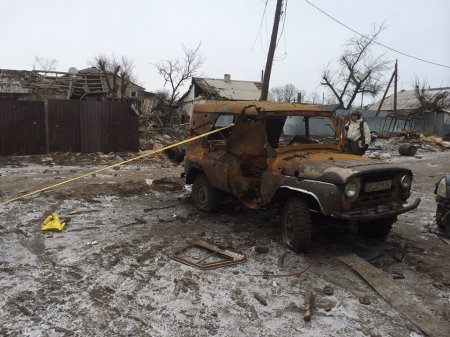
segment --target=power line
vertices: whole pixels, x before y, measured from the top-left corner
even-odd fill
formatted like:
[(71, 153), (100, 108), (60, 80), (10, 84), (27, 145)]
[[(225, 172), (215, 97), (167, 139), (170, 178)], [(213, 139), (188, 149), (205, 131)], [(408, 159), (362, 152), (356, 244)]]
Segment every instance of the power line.
[(276, 47), (278, 47), (278, 45), (281, 39), (283, 38), (284, 42), (284, 51), (281, 55), (277, 56), (274, 57), (274, 61), (280, 61), (286, 59), (287, 55), (286, 39), (285, 26), (287, 15), (287, 10), (288, 0), (285, 0), (284, 5), (283, 16), (283, 22), (281, 31), (279, 35), (279, 37), (276, 43)]
[[(266, 34), (268, 37), (267, 26), (267, 21), (266, 16), (267, 10), (268, 0), (266, 0), (263, 13), (261, 19), (260, 25), (254, 42), (250, 50), (250, 52), (254, 50), (255, 45), (259, 37), (261, 48), (264, 54), (267, 54), (267, 48), (263, 45), (262, 36), (262, 28), (264, 21), (266, 24)], [(284, 34), (285, 26), (287, 11), (287, 6), (288, 0), (285, 0), (283, 13), (284, 17), (281, 32), (275, 46), (278, 46), (279, 42), (280, 42), (281, 38), (284, 38), (284, 52), (278, 56), (274, 56), (274, 61), (279, 61), (283, 60), (287, 57), (286, 38), (286, 34)]]
[(258, 36), (259, 38), (261, 33), (263, 23), (265, 18), (266, 12), (268, 1), (269, 0), (266, 0), (264, 9), (260, 24), (257, 34), (257, 35), (251, 49), (252, 52), (253, 50), (255, 45), (257, 40), (258, 40)]
[[(392, 51), (407, 57), (420, 61), (434, 65), (442, 67), (449, 68), (450, 70), (450, 66), (426, 60), (400, 51), (383, 44), (376, 41), (372, 42), (376, 44)], [(367, 39), (370, 39), (365, 35), (360, 33), (332, 16), (308, 0), (305, 0), (307, 3), (334, 21), (343, 26), (349, 30)]]

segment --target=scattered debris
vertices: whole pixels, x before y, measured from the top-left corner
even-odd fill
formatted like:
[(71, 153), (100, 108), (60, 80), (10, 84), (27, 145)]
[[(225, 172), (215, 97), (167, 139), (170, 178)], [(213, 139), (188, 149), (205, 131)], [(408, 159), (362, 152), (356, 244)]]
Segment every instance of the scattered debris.
[(265, 298), (263, 296), (256, 292), (254, 292), (254, 295), (253, 293), (255, 299), (260, 303), (265, 306), (267, 306), (267, 302)]
[[(161, 179), (157, 179), (152, 181), (151, 186), (152, 189), (159, 192), (169, 192), (182, 191), (184, 188), (184, 184), (181, 180), (179, 181), (172, 178), (163, 178)], [(148, 184), (147, 180), (149, 180), (150, 179), (146, 179), (146, 183)]]
[(265, 278), (269, 276), (272, 277), (288, 277), (299, 276), (307, 271), (312, 265), (310, 265), (302, 271), (296, 273), (286, 274), (274, 274), (270, 272), (267, 272), (263, 274), (254, 274), (248, 275), (246, 276), (259, 277), (265, 277)]
[(417, 152), (417, 147), (413, 145), (407, 144), (403, 144), (399, 146), (398, 151), (400, 155), (407, 156), (415, 156)]
[(327, 312), (331, 311), (336, 305), (336, 302), (332, 300), (318, 297), (319, 298), (315, 299), (315, 307), (321, 309), (325, 310)]
[(305, 305), (304, 320), (306, 321), (310, 321), (313, 313), (314, 299), (314, 295), (313, 291), (311, 287), (308, 287), (306, 291), (305, 300)]
[(137, 217), (133, 217), (133, 221), (134, 219), (137, 223), (142, 224), (147, 224), (147, 221), (145, 219)]
[(88, 245), (94, 245), (98, 244), (98, 242), (94, 240), (95, 241), (89, 241), (85, 244)]
[(405, 276), (399, 272), (393, 272), (391, 275), (393, 279), (405, 279)]
[(184, 149), (186, 148), (176, 147), (172, 147), (174, 148), (170, 148), (164, 151), (164, 153), (169, 160), (170, 161), (178, 165), (179, 164), (183, 162), (186, 150)]
[(354, 254), (351, 254), (338, 257), (339, 260), (354, 270), (373, 287), (375, 291), (425, 333), (431, 337), (438, 336), (446, 336), (450, 330), (450, 323), (439, 320), (437, 316), (432, 314), (431, 310), (426, 308), (423, 304), (419, 303), (400, 289), (398, 285), (383, 272), (364, 260)]
[(46, 218), (41, 226), (41, 231), (54, 230), (61, 231), (64, 229), (65, 225), (65, 222), (61, 223), (57, 214), (56, 213), (52, 213), (51, 215)]
[(332, 287), (327, 285), (327, 286), (324, 287), (323, 292), (326, 295), (330, 296), (334, 294), (334, 291)]
[(371, 303), (370, 299), (368, 295), (363, 295), (358, 298), (358, 299), (360, 303), (366, 305), (370, 305)]
[[(177, 261), (203, 270), (217, 268), (236, 264), (244, 262), (246, 259), (245, 255), (236, 252), (228, 249), (222, 249), (217, 246), (202, 240), (198, 240), (192, 244), (177, 250), (170, 257)], [(199, 252), (203, 254), (201, 257), (195, 256), (188, 253), (194, 249), (194, 254)]]

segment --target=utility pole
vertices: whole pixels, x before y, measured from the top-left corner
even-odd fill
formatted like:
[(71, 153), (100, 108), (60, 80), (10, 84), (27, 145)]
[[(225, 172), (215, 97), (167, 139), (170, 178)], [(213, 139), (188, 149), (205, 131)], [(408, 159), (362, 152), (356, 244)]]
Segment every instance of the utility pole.
[[(385, 99), (388, 91), (391, 85), (392, 81), (396, 78), (397, 70), (397, 62), (394, 69), (389, 82), (384, 93), (379, 105), (377, 109), (376, 116), (378, 116)], [(395, 86), (396, 81), (395, 79), (394, 87), (395, 85), (394, 92), (394, 112), (396, 109), (396, 84)]]
[(279, 23), (280, 21), (281, 11), (283, 0), (277, 0), (276, 10), (275, 13), (274, 22), (271, 39), (270, 45), (267, 58), (261, 94), (260, 101), (267, 101), (270, 78), (273, 60), (276, 47), (278, 32)]
[(397, 109), (397, 91), (398, 73), (398, 60), (396, 60), (395, 65), (395, 73), (394, 90), (394, 114), (396, 113)]

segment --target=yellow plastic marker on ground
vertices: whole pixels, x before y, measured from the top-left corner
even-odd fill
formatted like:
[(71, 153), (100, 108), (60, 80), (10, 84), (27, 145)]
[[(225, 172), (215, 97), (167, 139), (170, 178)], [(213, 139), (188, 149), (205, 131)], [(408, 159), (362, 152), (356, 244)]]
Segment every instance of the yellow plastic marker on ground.
[(61, 223), (57, 214), (56, 213), (52, 213), (52, 215), (48, 216), (44, 221), (44, 222), (41, 226), (41, 231), (54, 230), (56, 230), (60, 231), (64, 229), (65, 225), (65, 222)]
[(14, 201), (19, 200), (32, 195), (52, 189), (62, 185), (66, 184), (91, 175), (97, 173), (131, 162), (161, 152), (170, 148), (176, 147), (190, 142), (194, 140), (199, 139), (214, 133), (219, 132), (230, 127), (234, 126), (234, 122), (228, 125), (205, 133), (197, 136), (192, 137), (177, 143), (155, 150), (142, 154), (130, 159), (99, 169), (74, 177), (58, 183), (12, 198), (0, 202), (0, 206)]

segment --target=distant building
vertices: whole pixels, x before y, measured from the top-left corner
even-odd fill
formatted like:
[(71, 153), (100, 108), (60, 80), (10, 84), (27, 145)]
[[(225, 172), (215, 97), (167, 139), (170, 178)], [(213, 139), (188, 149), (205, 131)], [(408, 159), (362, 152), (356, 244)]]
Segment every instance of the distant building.
[(431, 95), (441, 92), (448, 93), (444, 101), (444, 105), (442, 111), (430, 111), (420, 112), (421, 105), (415, 94), (414, 90), (403, 90), (397, 93), (397, 104), (395, 113), (394, 111), (394, 95), (386, 97), (382, 105), (378, 114), (376, 112), (380, 106), (381, 100), (369, 106), (368, 111), (363, 114), (377, 119), (382, 118), (386, 120), (380, 127), (380, 132), (392, 125), (390, 131), (395, 132), (399, 131), (403, 128), (409, 128), (415, 131), (419, 132), (442, 135), (450, 133), (450, 87), (444, 87), (442, 88), (431, 88), (425, 91)]
[[(179, 104), (181, 108), (182, 119), (186, 121), (192, 114), (194, 103), (199, 103), (214, 100), (243, 100), (254, 101), (259, 100), (261, 94), (262, 82), (249, 81), (231, 80), (231, 75), (225, 74), (223, 79), (204, 78), (194, 77), (188, 90), (179, 100)], [(269, 94), (269, 100), (273, 100), (271, 96)]]
[[(415, 94), (414, 90), (403, 90), (397, 93), (397, 110), (400, 114), (417, 113), (420, 106), (420, 103), (417, 98)], [(445, 87), (443, 88), (431, 88), (426, 91), (431, 94), (441, 92), (448, 92), (448, 96), (447, 96), (444, 110), (450, 110), (450, 87)], [(379, 111), (385, 111), (394, 112), (394, 95), (386, 97)], [(381, 100), (369, 106), (369, 110), (376, 111), (380, 105)]]

